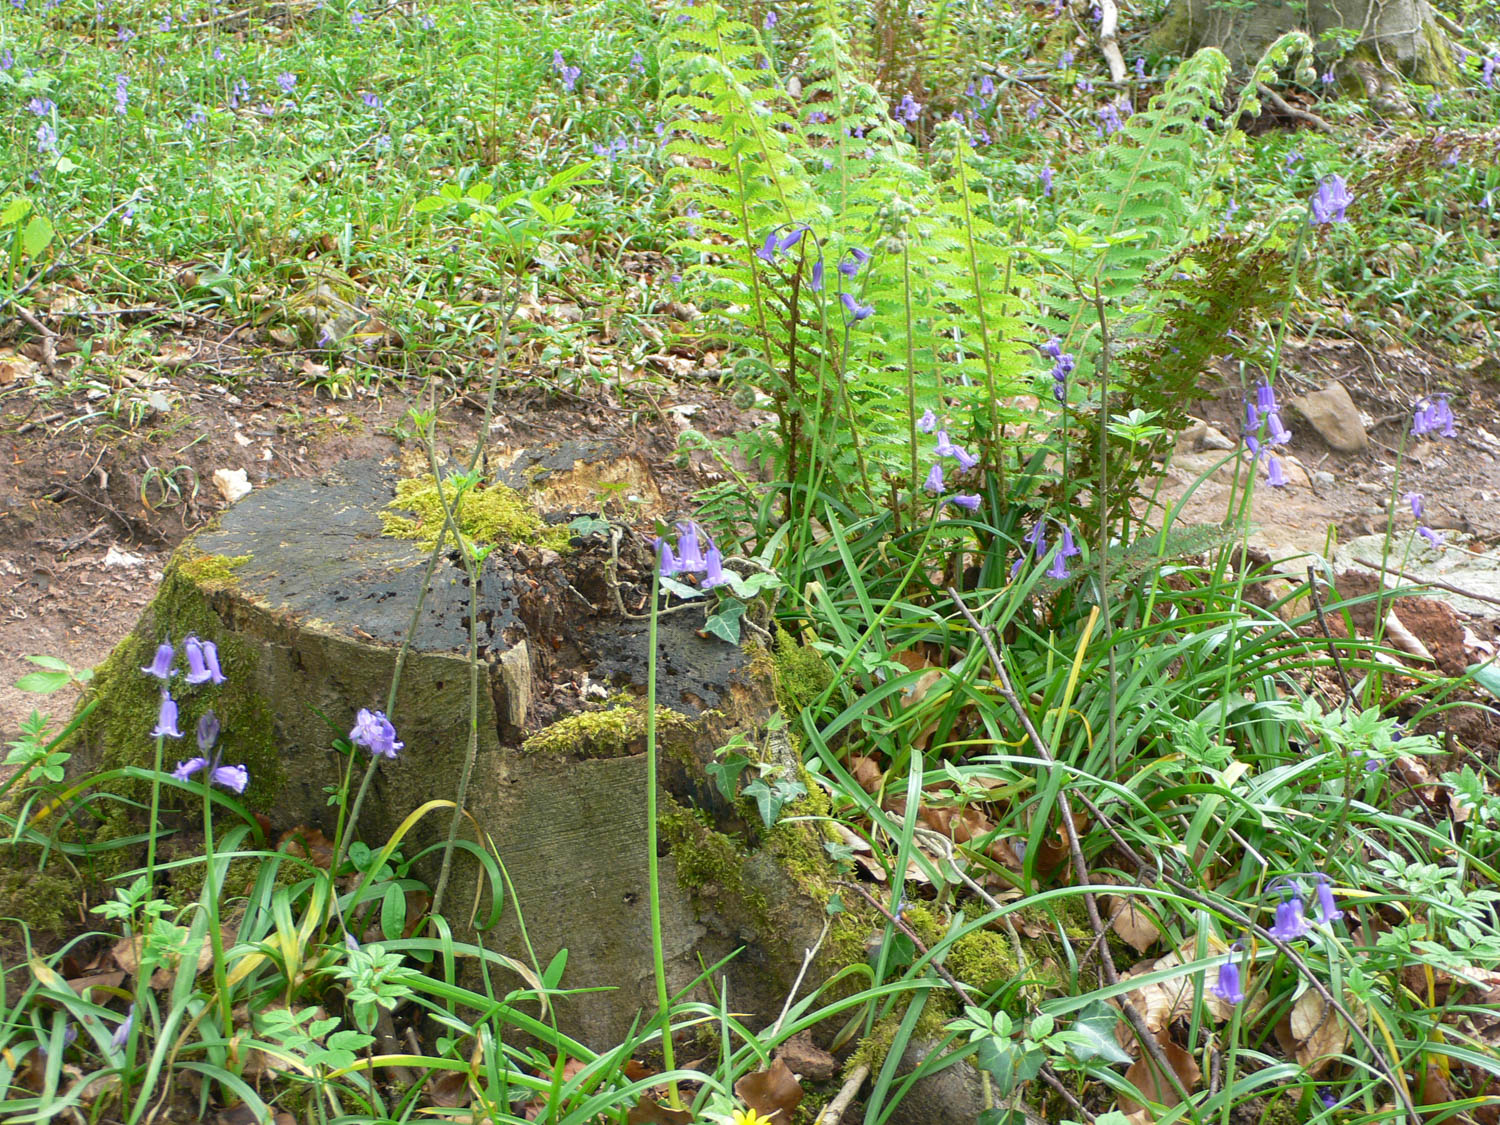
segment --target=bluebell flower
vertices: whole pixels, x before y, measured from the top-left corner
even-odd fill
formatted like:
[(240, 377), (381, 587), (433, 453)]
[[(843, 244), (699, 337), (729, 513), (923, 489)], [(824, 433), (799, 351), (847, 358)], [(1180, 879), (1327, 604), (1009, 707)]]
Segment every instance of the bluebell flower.
[(1108, 136), (1120, 130), (1123, 126), (1118, 107), (1112, 102), (1104, 105), (1097, 110), (1097, 114), (1100, 119), (1098, 129), (1100, 136)]
[(1482, 65), (1481, 82), (1488, 88), (1493, 88), (1496, 69), (1500, 62), (1500, 56), (1490, 56), (1485, 58)]
[(682, 567), (675, 556), (670, 542), (664, 537), (657, 540), (656, 546), (658, 551), (659, 573), (664, 577), (670, 577), (682, 572)]
[(430, 31), (434, 29), (436, 24), (435, 18), (431, 15), (427, 13), (423, 13), (419, 18), (419, 25), (423, 30)]
[(848, 316), (848, 322), (852, 324), (863, 320), (870, 316), (874, 311), (872, 306), (859, 304), (852, 294), (845, 292), (839, 296)]
[(11, 69), (14, 65), (14, 55), (10, 47), (6, 47), (0, 50), (0, 71), (5, 71)]
[(1039, 179), (1043, 188), (1044, 197), (1051, 197), (1053, 190), (1055, 173), (1050, 163), (1044, 165), (1039, 174)]
[(42, 97), (33, 97), (27, 102), (26, 110), (39, 117), (50, 117), (56, 110), (56, 104), (50, 99)]
[(372, 92), (367, 91), (362, 93), (361, 97), (366, 108), (373, 109), (377, 109), (382, 108), (383, 102), (381, 98)]
[(1045, 573), (1047, 577), (1060, 581), (1066, 580), (1071, 577), (1063, 554), (1059, 551), (1053, 557), (1052, 562)]
[(1332, 175), (1322, 180), (1311, 202), (1311, 208), (1315, 222), (1322, 225), (1346, 222), (1346, 207), (1354, 201), (1342, 177), (1337, 175)]
[(1445, 541), (1445, 535), (1425, 526), (1419, 526), (1417, 529), (1417, 534), (1426, 540), (1433, 549), (1440, 549), (1443, 545)]
[(142, 672), (167, 682), (176, 673), (171, 667), (176, 652), (169, 638), (158, 645), (151, 665), (142, 667)]
[(1412, 492), (1406, 494), (1404, 498), (1409, 504), (1414, 519), (1419, 521), (1423, 518), (1424, 506), (1424, 497), (1422, 493)]
[(185, 678), (188, 684), (200, 684), (208, 681), (211, 675), (204, 658), (202, 642), (195, 636), (190, 634), (184, 641), (184, 651), (188, 666), (188, 672)]
[(1064, 526), (1062, 531), (1061, 544), (1058, 554), (1064, 559), (1080, 555), (1081, 551), (1076, 545), (1070, 527)]
[(1144, 81), (1146, 77), (1146, 59), (1142, 56), (1137, 56), (1134, 62), (1134, 71), (1138, 80)]
[(916, 101), (910, 93), (905, 93), (893, 116), (909, 125), (917, 122), (920, 117), (922, 105)]
[(677, 522), (678, 538), (678, 550), (679, 566), (684, 572), (701, 573), (706, 571), (707, 565), (699, 538), (700, 529), (694, 521)]
[(1320, 873), (1316, 880), (1316, 892), (1319, 909), (1319, 921), (1324, 924), (1330, 924), (1342, 918), (1344, 913), (1337, 909), (1331, 888), (1331, 881), (1328, 876)]
[(184, 737), (177, 728), (178, 718), (178, 705), (167, 690), (163, 687), (157, 724), (150, 737), (157, 738), (163, 737), (178, 738)]
[(851, 247), (840, 262), (838, 268), (844, 276), (852, 278), (856, 276), (863, 265), (869, 261), (870, 257), (869, 253), (857, 247)]
[(711, 545), (705, 556), (705, 576), (700, 585), (700, 589), (707, 590), (724, 584), (729, 581), (722, 571), (722, 555), (720, 549)]
[(124, 1050), (133, 1027), (135, 1007), (132, 1003), (125, 1018), (117, 1027), (111, 1038), (111, 1045), (117, 1051)]
[(115, 103), (115, 114), (124, 115), (127, 111), (129, 100), (129, 81), (128, 76), (119, 73), (116, 77), (116, 86), (114, 95)]
[(931, 467), (923, 486), (925, 490), (936, 495), (941, 495), (945, 487), (941, 462), (934, 462)]
[(1411, 432), (1415, 436), (1422, 436), (1436, 433), (1444, 437), (1452, 437), (1456, 435), (1454, 424), (1455, 420), (1446, 394), (1440, 394), (1419, 400)]
[(1033, 101), (1028, 107), (1026, 113), (1027, 120), (1034, 123), (1039, 117), (1044, 107), (1044, 101), (1040, 98)]
[(1268, 484), (1273, 487), (1280, 488), (1285, 487), (1290, 483), (1285, 474), (1280, 460), (1275, 455), (1267, 457)]
[(210, 782), (232, 791), (237, 794), (243, 794), (249, 783), (249, 776), (247, 768), (242, 764), (227, 766), (215, 766), (210, 773)]
[(215, 45), (211, 54), (213, 61), (219, 62), (225, 59), (224, 53), (221, 47), (217, 45)]
[(197, 726), (197, 741), (200, 751), (206, 752), (212, 749), (220, 733), (220, 723), (214, 711), (210, 709), (201, 716)]
[(281, 90), (285, 93), (290, 94), (295, 87), (298, 80), (296, 75), (290, 72), (282, 72), (277, 76), (276, 81)]
[(780, 252), (788, 251), (797, 244), (810, 229), (806, 224), (797, 224), (776, 242), (776, 249)]
[(1242, 1003), (1245, 998), (1242, 988), (1239, 967), (1231, 960), (1227, 960), (1219, 967), (1217, 979), (1211, 990), (1214, 995), (1228, 1004), (1235, 1005)]
[(964, 471), (972, 470), (978, 463), (979, 459), (962, 448), (955, 446), (952, 454), (959, 464), (961, 469)]
[(979, 494), (971, 494), (957, 493), (947, 499), (949, 503), (972, 512), (977, 511), (981, 504), (981, 498)]
[(1040, 518), (1030, 531), (1023, 537), (1023, 541), (1031, 545), (1038, 559), (1047, 552), (1046, 527), (1046, 520)]
[(374, 755), (393, 759), (405, 744), (396, 739), (396, 733), (393, 726), (383, 711), (359, 709), (355, 726), (349, 733), (348, 737), (353, 744), (367, 749)]
[(937, 418), (932, 410), (927, 408), (917, 422), (915, 428), (924, 433), (933, 433), (938, 424)]
[(768, 233), (762, 246), (755, 252), (755, 256), (769, 263), (775, 263), (778, 246), (778, 236), (774, 230)]
[(35, 135), (37, 151), (41, 154), (56, 154), (58, 150), (58, 136), (54, 127), (49, 122), (41, 122), (36, 129)]
[(766, 14), (763, 21), (763, 30), (770, 31), (778, 24), (778, 18), (777, 14), (774, 10), (770, 10)]
[(824, 274), (824, 259), (820, 256), (815, 262), (811, 271), (809, 286), (813, 292), (821, 292), (823, 288)]
[(1072, 66), (1075, 60), (1075, 55), (1074, 51), (1070, 49), (1065, 49), (1059, 57), (1058, 67), (1065, 70)]
[(1277, 905), (1275, 922), (1268, 932), (1276, 939), (1284, 942), (1291, 941), (1306, 935), (1310, 931), (1304, 912), (1304, 905), (1302, 899), (1295, 895)]

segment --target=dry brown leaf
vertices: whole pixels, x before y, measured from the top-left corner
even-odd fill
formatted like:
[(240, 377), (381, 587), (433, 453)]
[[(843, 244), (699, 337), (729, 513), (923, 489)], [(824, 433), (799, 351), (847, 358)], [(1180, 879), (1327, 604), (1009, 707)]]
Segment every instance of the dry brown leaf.
[(429, 1079), (426, 1085), (425, 1092), (432, 1105), (445, 1108), (454, 1108), (467, 1105), (471, 1097), (468, 1071), (446, 1070)]
[(675, 1110), (649, 1099), (643, 1100), (629, 1110), (627, 1116), (628, 1125), (691, 1125), (694, 1119), (691, 1112), (683, 1110)]
[(1144, 953), (1158, 942), (1161, 936), (1161, 931), (1152, 918), (1131, 898), (1115, 896), (1105, 896), (1106, 907), (1112, 912), (1111, 929), (1139, 952)]
[(879, 792), (883, 781), (883, 772), (873, 758), (860, 755), (852, 755), (849, 760), (849, 770), (855, 781), (868, 793), (873, 795)]
[(802, 1100), (804, 1092), (796, 1077), (784, 1061), (777, 1058), (768, 1069), (745, 1075), (734, 1085), (735, 1093), (749, 1107), (763, 1116), (771, 1118), (775, 1125), (787, 1125), (792, 1119), (792, 1115)]
[(1317, 992), (1309, 989), (1295, 1002), (1291, 1014), (1277, 1026), (1277, 1037), (1284, 1048), (1288, 1048), (1311, 1077), (1322, 1073), (1348, 1045), (1349, 1034), (1341, 1019)]
[[(1127, 1070), (1125, 1077), (1151, 1102), (1169, 1107), (1177, 1105), (1181, 1100), (1169, 1079), (1159, 1073), (1155, 1061), (1146, 1053)], [(1187, 1051), (1168, 1038), (1158, 1037), (1157, 1041), (1168, 1064), (1183, 1088), (1190, 1094), (1196, 1089), (1202, 1078), (1201, 1071), (1194, 1057)], [(1146, 1108), (1125, 1095), (1119, 1098), (1120, 1108), (1127, 1113), (1138, 1112)]]

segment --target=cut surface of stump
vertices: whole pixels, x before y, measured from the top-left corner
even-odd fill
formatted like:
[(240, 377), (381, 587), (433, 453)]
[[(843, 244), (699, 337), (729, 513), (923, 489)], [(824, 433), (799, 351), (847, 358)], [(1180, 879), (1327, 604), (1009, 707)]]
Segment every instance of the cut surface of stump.
[[(223, 721), (223, 759), (250, 767), (249, 803), (268, 814), (275, 834), (308, 827), (334, 834), (335, 812), (327, 800), (345, 762), (330, 743), (350, 730), (359, 708), (383, 709), (402, 641), (421, 602), (391, 716), (405, 749), (379, 765), (357, 834), (377, 848), (425, 801), (455, 799), (470, 740), (470, 621), (475, 605), (480, 666), (476, 754), (465, 805), (481, 833), (466, 821), (460, 837), (493, 847), (516, 889), (498, 925), (477, 936), (469, 923), (492, 912), (476, 861), (459, 849), (443, 910), (457, 935), (529, 963), (516, 921), (518, 905), (539, 964), (568, 949), (563, 987), (610, 989), (559, 1004), (563, 1029), (602, 1049), (622, 1038), (642, 1010), (654, 1010), (645, 837), (645, 712), (647, 609), (654, 550), (620, 526), (578, 537), (566, 526), (583, 508), (588, 479), (618, 487), (621, 458), (587, 447), (497, 459), (501, 472), (529, 494), (493, 485), (496, 510), (511, 504), (530, 541), (501, 542), (482, 560), (475, 599), (460, 556), (448, 542), (421, 597), (431, 549), (385, 533), (402, 476), (395, 463), (350, 462), (320, 480), (290, 480), (256, 492), (183, 545), (137, 629), (98, 672), (95, 691), (101, 703), (81, 735), (84, 765), (147, 764), (159, 683), (140, 673), (160, 639), (193, 633), (217, 643), (228, 682), (220, 688), (174, 684), (185, 732), (210, 705)], [(706, 778), (704, 768), (736, 732), (763, 746), (775, 705), (775, 659), (756, 645), (735, 646), (702, 634), (704, 609), (695, 606), (660, 617), (657, 692), (662, 905), (670, 985), (675, 991), (743, 946), (714, 979), (726, 978), (731, 1010), (774, 1018), (823, 925), (830, 885), (821, 829), (805, 822), (764, 829), (746, 801), (728, 802)], [(451, 811), (423, 818), (400, 847), (407, 857), (430, 848), (416, 872), (434, 884)], [(831, 966), (862, 955), (863, 929), (843, 915), (822, 957)], [(550, 506), (545, 477), (571, 483), (559, 512)], [(405, 527), (423, 534), (422, 518), (407, 511)], [(813, 812), (816, 794), (787, 813)], [(355, 785), (368, 758), (356, 750)], [(649, 480), (630, 487), (658, 496)]]

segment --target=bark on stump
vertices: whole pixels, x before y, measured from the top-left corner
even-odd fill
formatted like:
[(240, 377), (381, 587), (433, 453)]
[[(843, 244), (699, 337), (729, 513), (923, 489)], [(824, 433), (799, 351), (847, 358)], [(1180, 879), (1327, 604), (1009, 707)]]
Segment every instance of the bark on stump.
[[(535, 543), (502, 543), (483, 561), (478, 602), (482, 666), (477, 752), (466, 803), (505, 863), (540, 962), (568, 949), (564, 987), (612, 989), (564, 1002), (559, 1012), (564, 1028), (599, 1049), (618, 1041), (641, 1010), (655, 1009), (646, 872), (643, 735), (647, 621), (621, 615), (613, 592), (610, 536), (597, 533), (555, 550)], [(289, 480), (252, 494), (183, 546), (137, 629), (99, 671), (95, 689), (102, 703), (82, 734), (79, 759), (84, 765), (149, 764), (158, 684), (140, 672), (162, 635), (179, 642), (188, 631), (217, 642), (228, 681), (221, 689), (174, 683), (187, 739), (168, 745), (169, 761), (195, 753), (189, 724), (212, 705), (223, 722), (223, 761), (247, 763), (253, 780), (246, 797), (282, 831), (300, 826), (335, 827), (325, 788), (338, 783), (341, 758), (329, 748), (362, 707), (382, 708), (430, 552), (418, 543), (383, 535), (380, 514), (394, 497), (400, 471), (392, 464), (354, 461), (317, 480)], [(775, 662), (769, 653), (700, 636), (701, 608), (661, 618), (658, 691), (663, 917), (670, 984), (681, 989), (713, 962), (745, 947), (716, 978), (727, 977), (729, 1009), (772, 1019), (823, 925), (829, 885), (822, 835), (806, 823), (761, 830), (705, 781), (704, 767), (736, 731), (762, 746), (775, 705)], [(452, 550), (437, 565), (391, 714), (406, 749), (381, 764), (358, 826), (359, 837), (377, 847), (421, 803), (456, 797), (469, 736), (468, 583)], [(573, 447), (510, 460), (507, 471), (549, 518), (563, 523), (578, 513), (577, 498), (626, 471), (646, 471), (604, 447)], [(643, 612), (654, 555), (637, 537), (627, 535), (618, 549), (621, 593), (633, 612)], [(478, 884), (477, 864), (458, 850), (444, 913), (462, 937)], [(822, 957), (831, 966), (862, 954), (863, 930), (844, 914)], [(510, 902), (502, 922), (480, 938), (488, 947), (527, 961)], [(427, 816), (401, 846), (408, 857), (445, 839), (450, 811)], [(417, 867), (431, 886), (439, 865), (434, 852)], [(550, 493), (570, 507), (548, 512)]]

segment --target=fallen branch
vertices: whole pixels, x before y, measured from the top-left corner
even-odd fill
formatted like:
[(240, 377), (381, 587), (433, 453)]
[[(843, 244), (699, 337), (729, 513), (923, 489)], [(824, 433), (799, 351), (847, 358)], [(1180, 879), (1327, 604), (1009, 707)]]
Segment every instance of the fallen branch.
[(1100, 48), (1109, 68), (1112, 81), (1118, 83), (1126, 80), (1126, 68), (1118, 41), (1119, 14), (1114, 0), (1096, 0), (1102, 14), (1099, 31)]
[(1277, 112), (1330, 135), (1336, 135), (1336, 130), (1327, 121), (1315, 114), (1292, 105), (1266, 84), (1260, 83), (1257, 88), (1260, 95)]

